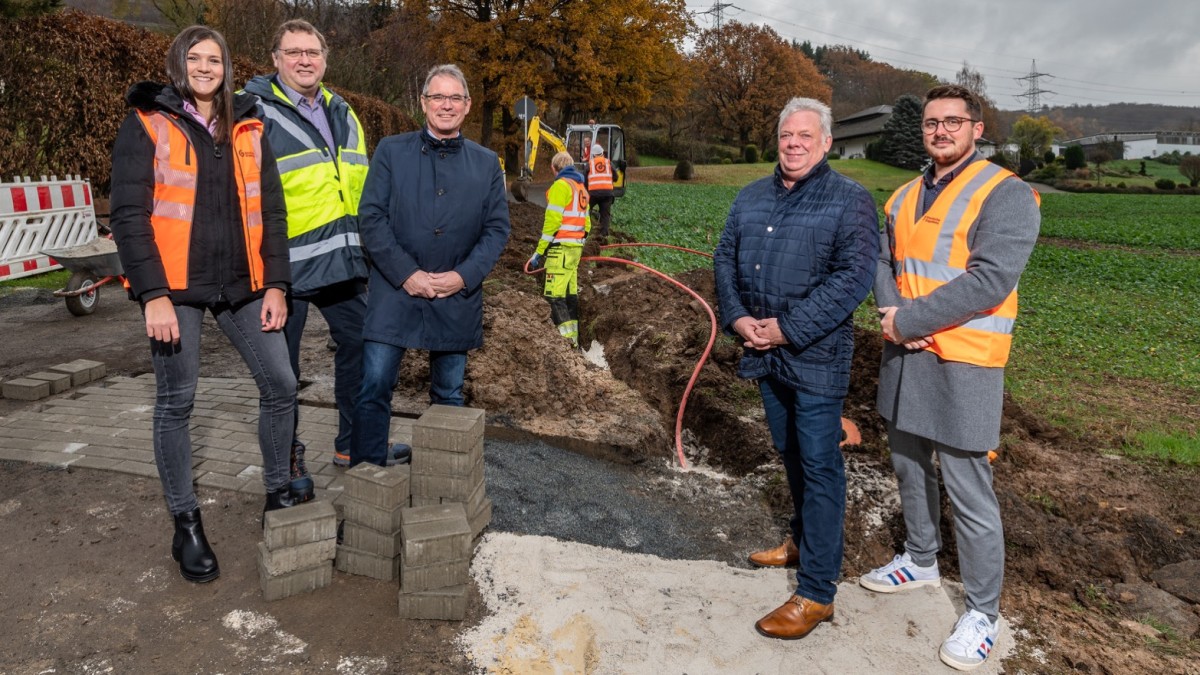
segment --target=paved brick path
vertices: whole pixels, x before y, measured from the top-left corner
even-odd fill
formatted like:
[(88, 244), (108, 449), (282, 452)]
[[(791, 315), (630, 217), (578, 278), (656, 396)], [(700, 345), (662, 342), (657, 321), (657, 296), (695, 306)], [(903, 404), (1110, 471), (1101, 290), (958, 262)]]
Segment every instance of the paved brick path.
[[(0, 419), (0, 459), (32, 462), (65, 467), (84, 467), (158, 478), (151, 441), (155, 383), (153, 373), (134, 378), (112, 377), (37, 402)], [(200, 378), (192, 416), (193, 470), (195, 484), (263, 495), (262, 459), (257, 440), (258, 391), (251, 378)], [(300, 404), (300, 437), (307, 445), (306, 461), (318, 492), (340, 492), (342, 471), (332, 464), (332, 444), (337, 432), (337, 410)], [(412, 420), (393, 417), (391, 441), (411, 443)]]

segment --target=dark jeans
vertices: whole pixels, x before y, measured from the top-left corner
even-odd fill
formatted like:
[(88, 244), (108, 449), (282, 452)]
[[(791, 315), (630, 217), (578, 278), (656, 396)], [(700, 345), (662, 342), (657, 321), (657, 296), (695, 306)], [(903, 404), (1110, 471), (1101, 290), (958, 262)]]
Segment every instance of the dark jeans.
[[(175, 307), (180, 333), (179, 345), (171, 345), (151, 340), (152, 361), (156, 377), (156, 400), (153, 419), (153, 438), (155, 458), (168, 507), (173, 516), (198, 508), (193, 488), (192, 453), (189, 425), (199, 375), (201, 330), (205, 307), (181, 305)], [(227, 304), (209, 308), (219, 326), (248, 365), (259, 390), (258, 438), (263, 460), (263, 482), (268, 492), (288, 485), (296, 390), (296, 380), (289, 367), (286, 340), (281, 332), (262, 332), (260, 316), (262, 301), (256, 300), (235, 310)]]
[[(365, 462), (386, 466), (391, 416), (391, 399), (398, 380), (399, 368), (407, 349), (388, 344), (368, 340), (364, 342), (362, 385), (359, 395), (353, 432), (355, 439), (351, 446), (351, 466)], [(431, 351), (429, 355), (431, 376), (430, 399), (432, 404), (463, 406), (465, 402), (462, 394), (467, 357), (466, 352), (443, 352)]]
[(791, 523), (792, 535), (800, 554), (797, 594), (822, 604), (833, 602), (843, 557), (846, 480), (843, 458), (840, 450), (842, 399), (812, 395), (797, 391), (771, 378), (763, 378), (759, 383), (767, 419), (774, 444), (783, 461), (794, 505), (794, 513)]
[[(324, 287), (314, 294), (290, 298), (288, 319), (284, 329), (293, 373), (298, 381), (300, 377), (299, 357), (301, 341), (310, 305), (316, 306), (329, 326), (330, 333), (337, 345), (334, 361), (335, 369), (334, 393), (339, 416), (339, 430), (334, 442), (335, 449), (344, 454), (350, 454), (355, 399), (361, 387), (363, 328), (367, 305), (366, 286), (360, 282), (351, 281)], [(299, 413), (297, 409), (296, 426), (299, 421)]]
[(597, 196), (591, 200), (592, 210), (598, 212), (593, 217), (592, 227), (589, 236), (601, 244), (605, 244), (609, 235), (609, 230), (611, 219), (611, 212), (615, 197), (611, 196)]

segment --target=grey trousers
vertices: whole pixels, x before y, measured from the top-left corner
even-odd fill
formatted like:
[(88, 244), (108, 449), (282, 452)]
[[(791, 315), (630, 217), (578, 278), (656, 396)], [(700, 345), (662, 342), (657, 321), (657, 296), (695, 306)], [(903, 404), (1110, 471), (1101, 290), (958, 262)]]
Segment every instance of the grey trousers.
[(999, 617), (999, 601), (1003, 581), (1005, 546), (1000, 511), (993, 487), (991, 469), (986, 453), (962, 451), (898, 429), (889, 422), (888, 430), (893, 468), (897, 476), (907, 534), (905, 549), (918, 566), (934, 565), (940, 546), (940, 495), (933, 455), (937, 454), (942, 476), (952, 507), (961, 574), (967, 598), (966, 607), (984, 613), (994, 622)]
[[(201, 335), (205, 307), (177, 305), (175, 309), (181, 339), (177, 346), (151, 340), (151, 351), (156, 380), (156, 401), (153, 418), (153, 441), (155, 458), (170, 514), (176, 515), (198, 508), (193, 488), (190, 418), (199, 377)], [(288, 485), (295, 410), (296, 380), (290, 367), (286, 341), (281, 331), (262, 332), (260, 316), (262, 302), (260, 298), (235, 310), (227, 305), (210, 308), (219, 327), (228, 337), (250, 369), (259, 390), (258, 438), (264, 466), (263, 481), (268, 492)]]

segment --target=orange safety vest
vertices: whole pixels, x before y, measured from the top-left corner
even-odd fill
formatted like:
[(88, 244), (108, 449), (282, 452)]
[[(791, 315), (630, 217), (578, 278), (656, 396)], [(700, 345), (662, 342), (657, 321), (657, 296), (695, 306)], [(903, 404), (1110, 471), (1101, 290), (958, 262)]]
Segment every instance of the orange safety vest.
[[(154, 168), (155, 183), (150, 221), (170, 290), (182, 290), (188, 287), (188, 262), (198, 176), (195, 149), (175, 116), (166, 113), (138, 111), (138, 116), (155, 147)], [(256, 291), (263, 287), (264, 269), (261, 248), (263, 233), (260, 178), (262, 159), (261, 139), (264, 125), (257, 119), (247, 119), (234, 124), (232, 140), (235, 173), (241, 210), (244, 238), (249, 264), (252, 290)]]
[[(928, 295), (940, 286), (965, 273), (970, 251), (967, 242), (968, 233), (979, 217), (981, 208), (989, 195), (1001, 182), (1015, 174), (988, 161), (975, 161), (949, 183), (930, 208), (919, 220), (914, 220), (925, 189), (922, 176), (899, 188), (886, 203), (887, 225), (897, 286), (902, 298), (913, 299)], [(1018, 295), (1015, 286), (1007, 297), (997, 306), (979, 313), (960, 324), (935, 333), (928, 349), (946, 360), (988, 367), (1002, 367), (1007, 363), (1012, 341), (1012, 332), (1018, 309)], [(1034, 195), (1040, 206), (1040, 199), (1035, 190)]]
[(544, 232), (542, 238), (547, 239), (554, 244), (564, 243), (573, 244), (582, 244), (587, 235), (589, 199), (588, 193), (579, 182), (565, 178), (559, 178), (571, 188), (570, 200), (566, 206), (560, 206), (549, 202), (552, 187), (546, 191), (548, 204), (547, 211), (557, 214), (561, 213), (561, 223), (556, 232), (551, 235)]
[(612, 165), (602, 156), (595, 156), (590, 158), (589, 163), (589, 172), (587, 180), (589, 191), (593, 191), (614, 190), (613, 182)]

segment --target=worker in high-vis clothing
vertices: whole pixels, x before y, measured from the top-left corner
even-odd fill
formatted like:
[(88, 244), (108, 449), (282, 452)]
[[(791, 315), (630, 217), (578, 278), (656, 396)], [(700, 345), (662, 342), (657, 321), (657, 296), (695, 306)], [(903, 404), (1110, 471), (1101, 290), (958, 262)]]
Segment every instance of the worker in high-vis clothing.
[(584, 183), (584, 177), (574, 166), (572, 155), (566, 152), (559, 152), (552, 158), (551, 165), (556, 172), (556, 179), (546, 193), (547, 203), (542, 234), (535, 253), (528, 262), (530, 272), (545, 268), (544, 293), (551, 307), (551, 318), (561, 335), (575, 347), (579, 346), (579, 306), (577, 288), (577, 272), (586, 238), (591, 226), (588, 214), (589, 195)]
[(604, 156), (604, 148), (598, 144), (593, 144), (589, 157), (585, 160), (588, 169), (587, 182), (587, 188), (592, 206), (597, 208), (597, 230), (594, 238), (601, 244), (606, 244), (609, 233), (609, 227), (611, 220), (611, 210), (615, 200), (614, 193), (613, 167), (611, 161)]

